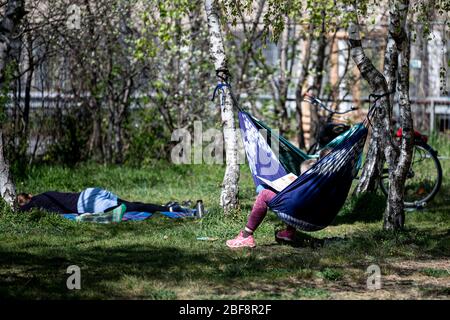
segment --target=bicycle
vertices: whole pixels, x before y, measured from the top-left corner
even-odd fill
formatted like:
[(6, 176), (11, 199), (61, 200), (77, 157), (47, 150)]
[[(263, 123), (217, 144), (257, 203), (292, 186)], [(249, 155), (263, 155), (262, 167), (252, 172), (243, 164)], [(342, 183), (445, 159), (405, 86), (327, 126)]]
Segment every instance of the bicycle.
[(356, 107), (352, 106), (351, 109), (340, 112), (335, 110), (330, 109), (319, 99), (308, 93), (303, 97), (311, 99), (310, 101), (305, 99), (305, 101), (312, 103), (314, 106), (318, 106), (325, 110), (328, 114), (324, 116), (319, 116), (320, 130), (316, 132), (315, 140), (316, 142), (310, 146), (307, 152), (309, 155), (316, 154), (330, 142), (337, 137), (343, 134), (351, 128), (351, 126), (346, 124), (333, 122), (333, 116), (336, 114), (341, 115), (349, 113), (359, 109)]
[[(442, 168), (438, 156), (438, 151), (434, 149), (427, 143), (428, 137), (414, 130), (414, 147), (411, 165), (406, 177), (405, 186), (404, 203), (406, 208), (413, 208), (420, 209), (426, 206), (436, 195), (439, 191), (442, 183)], [(389, 172), (385, 163), (380, 180), (380, 186), (383, 193), (387, 196), (389, 185)], [(401, 139), (403, 129), (399, 128), (395, 135), (397, 142)]]
[[(439, 191), (442, 183), (442, 168), (438, 156), (438, 151), (432, 148), (427, 142), (427, 136), (415, 131), (414, 140), (413, 158), (405, 183), (405, 197), (404, 204), (406, 208), (422, 208), (434, 198)], [(317, 142), (309, 148), (308, 154), (316, 154), (330, 142), (350, 129), (350, 125), (339, 123), (335, 123), (331, 120), (335, 114), (345, 114), (359, 109), (352, 106), (351, 109), (341, 112), (336, 111), (329, 108), (319, 99), (307, 93), (304, 98), (310, 98), (307, 101), (326, 110), (328, 114), (320, 120), (324, 124), (316, 137)], [(389, 187), (389, 178), (387, 166), (385, 163), (380, 179), (379, 185), (383, 193), (387, 196)], [(402, 133), (401, 129), (398, 129), (395, 136), (397, 140), (400, 140)]]

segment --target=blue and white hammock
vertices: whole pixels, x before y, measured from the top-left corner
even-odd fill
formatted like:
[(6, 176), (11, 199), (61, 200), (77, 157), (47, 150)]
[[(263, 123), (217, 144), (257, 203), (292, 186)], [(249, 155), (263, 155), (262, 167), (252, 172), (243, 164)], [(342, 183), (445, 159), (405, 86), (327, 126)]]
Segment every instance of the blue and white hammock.
[[(300, 176), (291, 184), (275, 196), (268, 205), (284, 222), (301, 230), (308, 231), (316, 231), (327, 227), (334, 219), (345, 202), (353, 180), (356, 176), (361, 163), (361, 156), (368, 131), (365, 124), (361, 123), (354, 126), (348, 131), (331, 142), (327, 145), (334, 148), (330, 153), (316, 162), (311, 168)], [(291, 172), (297, 175), (302, 161), (314, 157), (306, 154), (291, 144), (284, 138), (273, 133), (268, 126), (253, 117), (249, 113), (239, 110), (239, 119), (242, 137), (247, 157), (255, 185), (264, 185), (264, 181), (260, 178), (273, 181)]]

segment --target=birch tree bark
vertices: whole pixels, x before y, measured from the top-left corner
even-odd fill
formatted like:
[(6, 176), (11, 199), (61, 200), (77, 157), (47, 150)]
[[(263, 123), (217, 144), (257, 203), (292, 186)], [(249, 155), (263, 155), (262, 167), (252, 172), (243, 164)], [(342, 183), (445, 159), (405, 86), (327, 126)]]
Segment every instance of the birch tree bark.
[[(385, 159), (383, 152), (385, 144), (383, 142), (382, 135), (387, 133), (385, 129), (383, 121), (379, 113), (375, 113), (372, 121), (373, 125), (370, 137), (369, 147), (366, 159), (362, 171), (360, 180), (356, 189), (356, 193), (374, 192), (378, 186), (380, 177)], [(388, 36), (384, 60), (384, 71), (383, 71), (387, 84), (387, 92), (395, 92), (398, 66), (398, 51), (394, 37), (398, 38), (399, 29), (393, 27), (393, 23), (390, 23)], [(391, 119), (394, 94), (390, 94), (390, 103), (387, 114)]]
[[(238, 186), (240, 173), (238, 162), (238, 145), (233, 108), (233, 101), (228, 87), (224, 87), (220, 90), (221, 112), (225, 150), (226, 168), (222, 186), (222, 190), (220, 198), (220, 203), (226, 213), (238, 207)], [(217, 9), (217, 5), (214, 0), (206, 0), (204, 1), (208, 24), (210, 48), (210, 55), (216, 71), (219, 84), (220, 83), (228, 82), (229, 73), (225, 51), (222, 36), (219, 17)]]
[[(0, 86), (4, 85), (5, 77), (5, 69), (9, 60), (11, 40), (22, 18), (25, 14), (23, 0), (9, 0), (7, 3), (4, 17), (0, 23)], [(13, 182), (8, 161), (5, 156), (3, 141), (3, 124), (0, 124), (0, 194), (7, 204), (8, 203), (14, 209), (16, 195), (15, 186)]]
[[(373, 93), (384, 96), (380, 97), (376, 103), (378, 107), (373, 122), (374, 130), (379, 134), (374, 141), (377, 147), (384, 150), (384, 156), (388, 164), (390, 185), (387, 206), (384, 215), (384, 230), (394, 230), (402, 228), (404, 224), (404, 184), (411, 161), (412, 153), (412, 122), (409, 101), (409, 40), (404, 29), (409, 1), (402, 0), (400, 1), (390, 1), (390, 34), (392, 38), (388, 43), (385, 65), (386, 77), (378, 71), (367, 57), (362, 48), (355, 6), (348, 7), (353, 14), (348, 31), (352, 57), (363, 77), (369, 84)], [(401, 51), (401, 70), (399, 91), (401, 115), (401, 122), (404, 132), (401, 142), (400, 159), (398, 155), (398, 149), (392, 138), (391, 112), (392, 108), (392, 101), (388, 94), (389, 90), (395, 88), (397, 73), (397, 49)], [(377, 170), (376, 158), (365, 160), (371, 162), (364, 165)], [(369, 153), (368, 157), (373, 156), (375, 155)]]
[(16, 199), (16, 191), (10, 171), (9, 163), (5, 157), (4, 151), (3, 140), (3, 134), (1, 129), (0, 132), (0, 192), (1, 196), (7, 204), (14, 208), (15, 203)]
[[(400, 153), (396, 152), (391, 154), (390, 164), (395, 163), (395, 167), (389, 167), (389, 189), (388, 202), (384, 217), (384, 228), (388, 230), (395, 230), (403, 227), (404, 223), (404, 190), (406, 177), (410, 168), (412, 159), (413, 143), (413, 126), (409, 96), (409, 75), (410, 53), (410, 42), (409, 37), (406, 31), (406, 23), (409, 5), (409, 0), (395, 0), (390, 2), (390, 29), (390, 33), (394, 40), (398, 54), (394, 54), (394, 58), (399, 58), (398, 67), (398, 87), (400, 118), (400, 125), (402, 129), (402, 136), (400, 142)], [(392, 81), (394, 87), (396, 81)], [(397, 66), (397, 61), (393, 64)]]

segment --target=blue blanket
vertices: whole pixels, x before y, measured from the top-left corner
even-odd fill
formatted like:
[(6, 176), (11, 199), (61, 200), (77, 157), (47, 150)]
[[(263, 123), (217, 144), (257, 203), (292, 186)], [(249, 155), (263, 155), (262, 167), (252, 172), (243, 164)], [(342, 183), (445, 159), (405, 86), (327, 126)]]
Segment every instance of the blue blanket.
[[(121, 221), (141, 221), (145, 220), (149, 218), (153, 215), (152, 213), (144, 212), (126, 212), (123, 217)], [(190, 212), (159, 212), (163, 215), (167, 217), (176, 219), (179, 218), (194, 217), (196, 212), (195, 208), (190, 210)], [(62, 214), (61, 216), (64, 218), (75, 221), (77, 216), (80, 215), (76, 213), (72, 213), (70, 214)]]

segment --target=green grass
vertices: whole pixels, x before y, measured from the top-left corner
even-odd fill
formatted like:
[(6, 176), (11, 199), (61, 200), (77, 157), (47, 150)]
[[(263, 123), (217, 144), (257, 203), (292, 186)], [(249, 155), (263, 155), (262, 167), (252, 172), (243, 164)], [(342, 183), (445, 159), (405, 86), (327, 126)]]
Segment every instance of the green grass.
[(450, 274), (450, 269), (439, 269), (427, 268), (422, 270), (422, 273), (428, 276), (437, 278), (444, 277), (448, 277)]
[[(250, 250), (228, 250), (224, 244), (225, 240), (235, 236), (244, 225), (254, 199), (254, 189), (248, 167), (242, 166), (240, 185), (240, 209), (228, 216), (224, 216), (218, 202), (224, 170), (223, 166), (193, 165), (176, 166), (163, 163), (156, 163), (150, 166), (139, 168), (85, 164), (72, 169), (55, 166), (41, 166), (33, 168), (26, 179), (17, 183), (18, 192), (38, 193), (49, 190), (78, 191), (90, 186), (99, 186), (112, 191), (124, 199), (162, 203), (172, 200), (202, 199), (209, 214), (203, 219), (170, 219), (156, 214), (144, 222), (127, 222), (115, 225), (99, 225), (87, 223), (77, 223), (37, 211), (27, 214), (14, 214), (4, 207), (0, 214), (0, 298), (52, 299), (309, 299), (374, 298), (392, 297), (398, 292), (400, 297), (446, 298), (450, 276), (441, 270), (449, 270), (450, 238), (449, 182), (445, 178), (440, 194), (425, 210), (406, 213), (406, 231), (392, 233), (382, 231), (381, 217), (385, 199), (381, 196), (349, 197), (333, 225), (321, 231), (301, 236), (304, 240), (304, 246), (294, 247), (276, 244), (273, 233), (283, 225), (271, 212), (256, 233), (257, 248)], [(366, 290), (367, 266), (377, 263), (381, 268), (384, 288), (377, 292)], [(81, 267), (81, 290), (66, 289), (67, 269), (71, 264)], [(440, 280), (437, 284), (421, 283), (421, 277)], [(200, 236), (216, 237), (218, 241), (197, 241)], [(449, 163), (443, 161), (444, 177), (448, 177)], [(421, 261), (420, 267), (403, 267)]]

